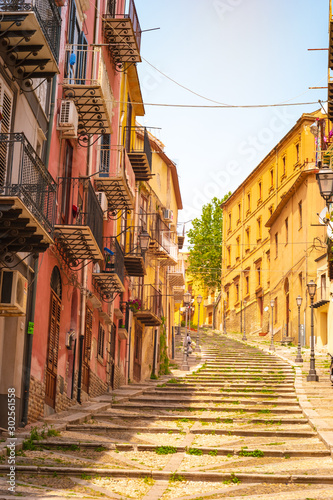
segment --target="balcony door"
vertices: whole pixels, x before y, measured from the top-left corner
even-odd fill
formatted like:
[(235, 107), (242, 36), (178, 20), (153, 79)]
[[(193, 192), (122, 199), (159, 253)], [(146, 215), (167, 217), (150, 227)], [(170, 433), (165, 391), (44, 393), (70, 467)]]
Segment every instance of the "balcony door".
[(142, 351), (142, 328), (137, 324), (139, 323), (135, 322), (135, 328), (134, 349), (134, 360), (133, 375), (134, 381), (139, 382), (141, 379), (141, 373)]
[(90, 360), (92, 337), (92, 319), (93, 317), (91, 309), (88, 306), (86, 309), (86, 318), (84, 340), (83, 352), (82, 375), (82, 390), (89, 394), (89, 387), (90, 365)]
[(59, 268), (55, 266), (52, 272), (51, 279), (51, 290), (50, 313), (48, 339), (46, 377), (45, 382), (45, 404), (55, 409), (57, 372), (59, 343), (60, 322), (61, 306), (61, 296), (62, 292), (61, 279)]

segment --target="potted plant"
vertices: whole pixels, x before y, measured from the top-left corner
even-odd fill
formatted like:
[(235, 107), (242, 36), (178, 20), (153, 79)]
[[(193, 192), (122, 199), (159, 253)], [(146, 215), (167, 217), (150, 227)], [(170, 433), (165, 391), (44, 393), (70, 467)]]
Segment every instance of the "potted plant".
[(141, 308), (141, 301), (138, 299), (134, 299), (128, 302), (130, 310), (134, 312), (134, 313), (138, 312)]

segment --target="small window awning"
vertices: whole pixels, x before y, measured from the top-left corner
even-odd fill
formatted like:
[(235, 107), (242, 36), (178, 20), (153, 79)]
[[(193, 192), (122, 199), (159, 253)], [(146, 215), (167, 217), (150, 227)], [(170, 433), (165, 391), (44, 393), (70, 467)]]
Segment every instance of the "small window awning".
[(313, 304), (313, 308), (319, 308), (329, 303), (329, 300), (320, 300), (318, 301)]

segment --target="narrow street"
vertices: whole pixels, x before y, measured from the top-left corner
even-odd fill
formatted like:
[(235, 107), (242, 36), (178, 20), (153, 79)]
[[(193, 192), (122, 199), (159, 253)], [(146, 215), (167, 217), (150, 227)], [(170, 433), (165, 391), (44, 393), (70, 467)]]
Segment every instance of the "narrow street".
[[(174, 369), (174, 377), (141, 385), (127, 386), (118, 396), (108, 395), (97, 398), (89, 419), (84, 419), (84, 412), (67, 418), (66, 428), (58, 433), (55, 424), (47, 439), (31, 440), (17, 456), (17, 494), (26, 498), (97, 498), (159, 500), (188, 500), (233, 498), (266, 499), (333, 499), (333, 462), (329, 451), (303, 415), (294, 390), (294, 370), (285, 362), (274, 356), (220, 334), (206, 333), (202, 339), (202, 359), (183, 379), (184, 372)], [(5, 466), (0, 465), (3, 472), (1, 492), (6, 499)], [(181, 339), (178, 339), (177, 362), (180, 367), (182, 359)], [(56, 417), (61, 423), (66, 421), (60, 414)], [(196, 355), (192, 354), (190, 363), (195, 363)]]

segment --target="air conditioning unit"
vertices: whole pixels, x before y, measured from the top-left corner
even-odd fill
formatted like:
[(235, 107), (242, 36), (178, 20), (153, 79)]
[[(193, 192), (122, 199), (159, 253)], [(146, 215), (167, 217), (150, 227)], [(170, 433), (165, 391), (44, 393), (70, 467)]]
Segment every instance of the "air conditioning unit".
[(168, 209), (164, 209), (163, 212), (163, 217), (166, 222), (172, 222), (173, 220), (173, 211)]
[(11, 314), (14, 315), (24, 315), (26, 311), (27, 297), (28, 281), (22, 274), (15, 270), (3, 269), (0, 272), (0, 314), (5, 315)]
[(105, 193), (103, 192), (96, 192), (97, 197), (103, 211), (103, 219), (106, 220), (108, 219), (108, 212), (107, 214), (108, 206), (108, 201)]
[(78, 123), (79, 117), (78, 119), (78, 114), (73, 100), (66, 99), (68, 100), (62, 100), (59, 113), (57, 130), (61, 130), (66, 138), (67, 137), (77, 138)]

